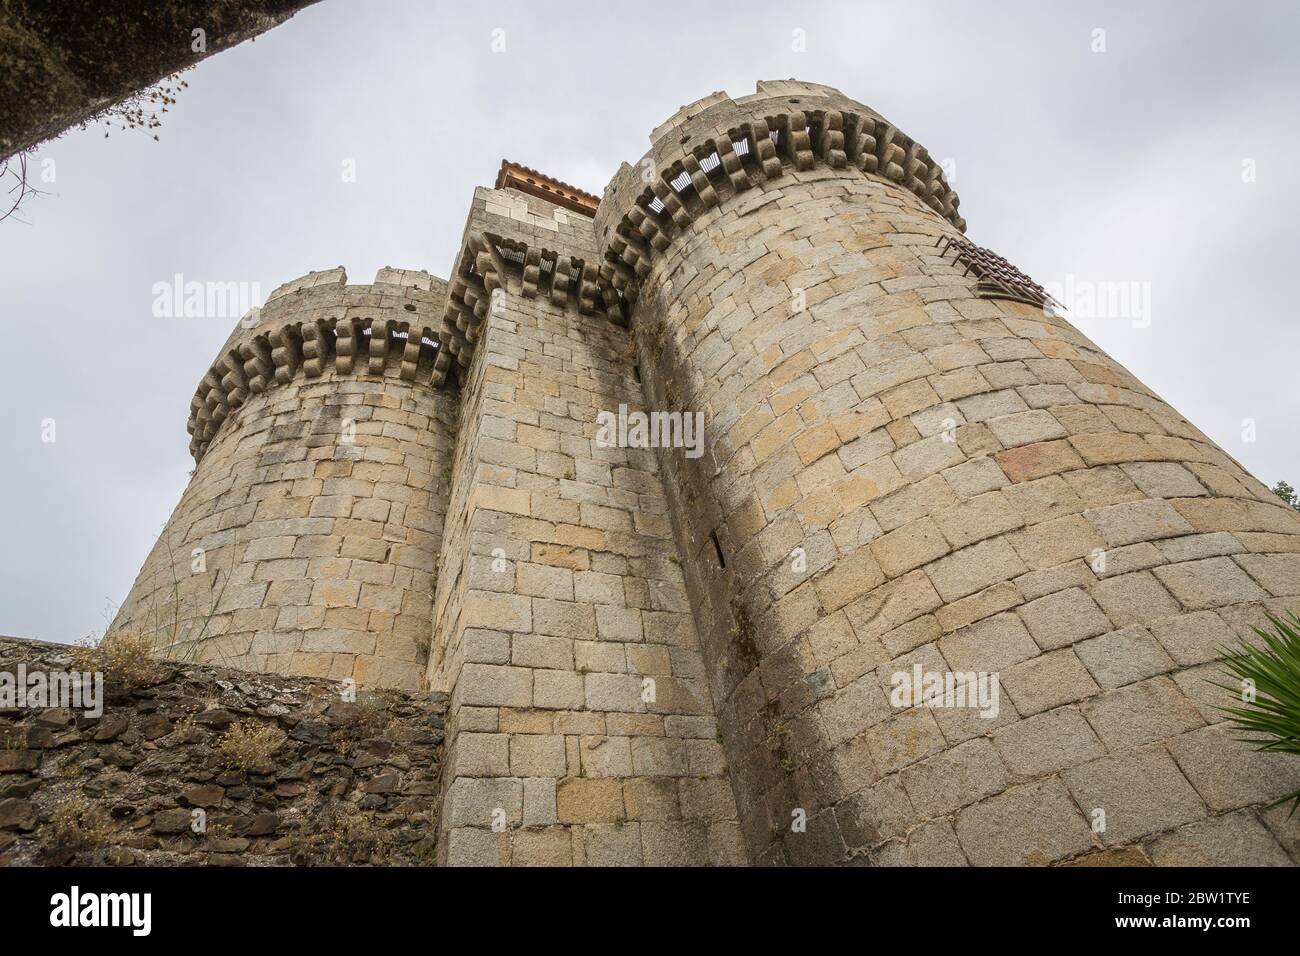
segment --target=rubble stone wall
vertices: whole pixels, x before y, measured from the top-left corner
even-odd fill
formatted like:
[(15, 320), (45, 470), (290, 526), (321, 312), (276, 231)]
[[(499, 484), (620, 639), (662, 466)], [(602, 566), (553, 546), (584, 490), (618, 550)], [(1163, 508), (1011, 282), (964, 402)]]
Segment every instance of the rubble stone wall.
[[(0, 711), (0, 865), (433, 865), (437, 790), (445, 697), (435, 694), (410, 695), (394, 690), (357, 693), (337, 682), (163, 661), (143, 667), (138, 659), (128, 667), (110, 667), (105, 673), (107, 700), (100, 717), (64, 707), (25, 706)], [(65, 646), (0, 638), (0, 671), (13, 678), (99, 667)]]
[[(56, 5), (32, 0), (8, 0), (0, 11), (0, 160), (10, 157), (97, 115), (102, 110), (211, 55), (275, 27), (315, 0), (235, 0), (217, 5), (199, 0), (167, 0), (125, 10), (121, 4), (105, 4), (90, 0), (64, 0)], [(198, 28), (203, 31), (203, 45), (196, 44)]]

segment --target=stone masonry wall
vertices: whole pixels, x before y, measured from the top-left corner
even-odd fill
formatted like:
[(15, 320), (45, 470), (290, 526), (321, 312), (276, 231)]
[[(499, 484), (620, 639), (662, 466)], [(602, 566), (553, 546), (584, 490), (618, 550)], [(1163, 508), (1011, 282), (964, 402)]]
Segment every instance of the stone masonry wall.
[(0, 671), (13, 676), (81, 671), (103, 672), (107, 697), (101, 717), (66, 708), (0, 709), (0, 865), (142, 866), (431, 865), (434, 859), (437, 784), (445, 697), (388, 690), (359, 692), (337, 682), (146, 659), (119, 651), (108, 655), (65, 646), (0, 638)]
[[(174, 658), (215, 662), (255, 670), (354, 680), (365, 686), (419, 687), (427, 659), (435, 564), (446, 506), (458, 395), (404, 377), (405, 328), (418, 339), (442, 308), (441, 283), (421, 274), (385, 270), (373, 286), (347, 286), (341, 269), (289, 283), (270, 298), (256, 327), (235, 330), (222, 356), (271, 329), (272, 341), (253, 350), (249, 371), (265, 360), (269, 373), (260, 391), (249, 388), (238, 407), (219, 406), (214, 436), (195, 445), (201, 457), (183, 495), (110, 630), (141, 632), (155, 640), (160, 653)], [(338, 354), (350, 348), (360, 354), (346, 371)], [(303, 329), (325, 329), (317, 344)], [(371, 345), (375, 328), (389, 340)], [(335, 323), (354, 334), (336, 336)]]
[[(934, 246), (957, 228), (911, 190), (855, 168), (813, 162), (817, 142), (802, 160), (736, 194), (715, 176), (716, 204), (700, 203), (648, 263), (633, 321), (652, 405), (707, 411), (707, 454), (696, 463), (661, 454), (700, 627), (750, 853), (759, 862), (822, 863), (855, 859), (880, 864), (1024, 864), (1095, 860), (1164, 864), (1281, 863), (1300, 860), (1300, 823), (1264, 805), (1300, 784), (1300, 761), (1238, 744), (1212, 707), (1218, 645), (1249, 639), (1266, 612), (1300, 608), (1300, 518), (1205, 436), (1065, 321), (1024, 304), (984, 298)], [(890, 706), (891, 676), (918, 663), (929, 673), (989, 671), (1001, 677), (1000, 714), (990, 721), (971, 710)], [(789, 826), (797, 808), (809, 816), (806, 833)]]
[(569, 865), (739, 864), (745, 863), (728, 776), (653, 456), (647, 451), (596, 447), (596, 412), (638, 402), (627, 332), (544, 298), (524, 298), (515, 272), (484, 322), (467, 385), (437, 601), (433, 684), (450, 692), (447, 770), (445, 774), (440, 859), (452, 864)]

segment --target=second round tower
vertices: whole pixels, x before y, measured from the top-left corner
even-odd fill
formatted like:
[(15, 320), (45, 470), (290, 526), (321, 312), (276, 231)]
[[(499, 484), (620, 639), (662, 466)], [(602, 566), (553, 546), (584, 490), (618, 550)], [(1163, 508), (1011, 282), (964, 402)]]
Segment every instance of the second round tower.
[[(596, 220), (606, 276), (629, 301), (648, 406), (660, 410), (706, 412), (706, 453), (696, 460), (667, 449), (660, 456), (748, 845), (756, 862), (1049, 862), (1199, 819), (1219, 737), (1204, 675), (1217, 650), (1300, 596), (1300, 518), (1211, 441), (1053, 310), (1039, 287), (1000, 258), (964, 240), (965, 224), (939, 162), (875, 112), (824, 86), (793, 82), (760, 83), (756, 94), (733, 101), (720, 93), (685, 108), (652, 134), (652, 151), (610, 183)], [(967, 705), (920, 707), (913, 675), (946, 683)], [(1085, 811), (1110, 815), (1100, 836)]]

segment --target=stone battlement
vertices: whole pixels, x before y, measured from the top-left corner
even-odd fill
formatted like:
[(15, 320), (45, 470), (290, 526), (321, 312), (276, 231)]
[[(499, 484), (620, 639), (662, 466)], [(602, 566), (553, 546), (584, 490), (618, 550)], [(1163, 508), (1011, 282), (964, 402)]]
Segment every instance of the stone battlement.
[(225, 343), (194, 394), (187, 429), (191, 435), (191, 452), (198, 461), (228, 416), (242, 406), (247, 398), (292, 380), (299, 373), (315, 379), (330, 365), (342, 374), (397, 375), (404, 380), (430, 385), (439, 349), (437, 322), (447, 300), (447, 282), (420, 271), (382, 268), (372, 285), (348, 285), (346, 272), (340, 267), (308, 274), (281, 285), (268, 297), (265, 305), (244, 318)]
[(785, 167), (807, 172), (819, 164), (835, 169), (848, 167), (886, 179), (910, 191), (962, 232), (967, 225), (957, 211), (960, 199), (948, 185), (940, 164), (921, 146), (874, 111), (825, 86), (794, 81), (762, 81), (754, 94), (735, 100), (718, 92), (685, 107), (651, 134), (652, 149), (634, 165), (623, 164), (606, 189), (596, 220), (596, 231), (604, 243), (603, 277), (634, 301), (637, 284), (648, 272), (653, 255), (667, 248), (675, 235), (730, 195), (739, 195), (770, 179), (779, 179)]

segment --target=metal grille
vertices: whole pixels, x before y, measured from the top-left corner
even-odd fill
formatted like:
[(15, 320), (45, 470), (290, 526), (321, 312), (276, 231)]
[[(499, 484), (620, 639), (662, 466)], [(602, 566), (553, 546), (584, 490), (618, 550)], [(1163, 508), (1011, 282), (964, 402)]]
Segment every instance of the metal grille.
[(1061, 306), (1039, 285), (1005, 259), (988, 249), (978, 246), (963, 238), (951, 237), (944, 235), (936, 243), (941, 257), (947, 257), (951, 252), (955, 264), (966, 267), (963, 275), (974, 274), (977, 278), (977, 292), (984, 297), (1009, 299), (1045, 308), (1050, 305), (1058, 310)]

